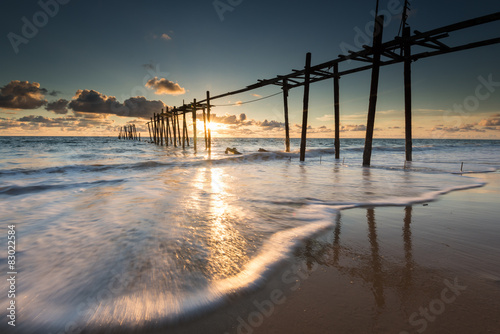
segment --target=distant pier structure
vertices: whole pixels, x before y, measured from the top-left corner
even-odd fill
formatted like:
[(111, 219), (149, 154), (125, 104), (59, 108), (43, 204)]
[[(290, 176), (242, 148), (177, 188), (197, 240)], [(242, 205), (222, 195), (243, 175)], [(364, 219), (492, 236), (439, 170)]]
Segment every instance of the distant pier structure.
[[(290, 90), (299, 87), (303, 87), (302, 130), (300, 148), (300, 161), (305, 161), (310, 87), (312, 83), (333, 79), (333, 111), (335, 126), (335, 158), (340, 159), (340, 77), (363, 71), (371, 70), (371, 80), (363, 157), (363, 166), (369, 166), (371, 161), (373, 136), (377, 102), (380, 67), (404, 62), (403, 80), (404, 90), (405, 137), (405, 161), (412, 161), (412, 107), (411, 66), (412, 62), (426, 58), (500, 43), (500, 37), (482, 40), (466, 44), (451, 46), (442, 41), (453, 33), (457, 33), (466, 29), (500, 20), (500, 12), (460, 22), (424, 32), (416, 30), (412, 33), (407, 21), (409, 5), (407, 0), (403, 9), (401, 26), (399, 35), (390, 41), (383, 42), (383, 16), (376, 15), (371, 46), (364, 45), (361, 51), (349, 51), (347, 55), (339, 55), (336, 59), (313, 66), (311, 53), (307, 53), (304, 68), (285, 75), (279, 75), (270, 79), (258, 80), (258, 82), (240, 89), (211, 97), (210, 92), (206, 92), (205, 99), (164, 110), (154, 116), (147, 124), (151, 142), (160, 145), (185, 147), (190, 145), (186, 120), (186, 114), (191, 114), (193, 122), (192, 137), (192, 147), (197, 151), (197, 111), (202, 110), (204, 133), (205, 149), (211, 152), (211, 139), (210, 126), (212, 101), (225, 97), (249, 91), (270, 85), (280, 86), (283, 96), (285, 127), (285, 151), (290, 152), (290, 140), (288, 114), (288, 98)], [(358, 67), (342, 70), (339, 66), (348, 61), (357, 61)], [(414, 46), (426, 48), (423, 52), (411, 53)]]
[(126, 125), (120, 128), (118, 139), (140, 140), (141, 140), (140, 135), (141, 134), (137, 132), (135, 124), (129, 124), (131, 125)]

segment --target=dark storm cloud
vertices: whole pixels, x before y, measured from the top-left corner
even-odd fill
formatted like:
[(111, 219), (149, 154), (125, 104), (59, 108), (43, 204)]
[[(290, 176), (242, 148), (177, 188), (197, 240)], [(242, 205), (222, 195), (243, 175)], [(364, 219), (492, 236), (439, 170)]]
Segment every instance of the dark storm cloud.
[(148, 118), (152, 117), (153, 113), (157, 113), (161, 111), (161, 109), (165, 108), (165, 104), (161, 101), (151, 101), (141, 96), (130, 98), (121, 103), (112, 96), (107, 96), (94, 90), (78, 90), (75, 95), (75, 99), (69, 103), (69, 107), (76, 112), (94, 113), (101, 114), (110, 114), (119, 116)]
[(22, 81), (14, 80), (9, 83), (0, 89), (0, 108), (11, 109), (35, 109), (45, 105), (48, 101), (43, 97), (47, 92), (45, 88), (40, 88), (40, 84), (36, 82), (31, 83), (27, 81)]
[(58, 100), (53, 102), (49, 102), (45, 108), (46, 110), (51, 111), (52, 111), (57, 114), (67, 114), (68, 112), (68, 105), (69, 101), (64, 99), (60, 99)]

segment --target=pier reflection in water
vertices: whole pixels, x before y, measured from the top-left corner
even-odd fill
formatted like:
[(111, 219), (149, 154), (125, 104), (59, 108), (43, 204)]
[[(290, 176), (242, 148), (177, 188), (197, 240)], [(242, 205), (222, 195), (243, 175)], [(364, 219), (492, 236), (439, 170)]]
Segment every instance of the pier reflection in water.
[(327, 239), (332, 241), (325, 241), (320, 238), (308, 240), (303, 248), (296, 253), (297, 257), (305, 261), (309, 270), (314, 269), (315, 264), (336, 268), (341, 273), (347, 275), (352, 279), (359, 279), (370, 285), (374, 303), (377, 309), (383, 309), (387, 304), (385, 289), (395, 289), (399, 291), (398, 295), (404, 300), (413, 284), (413, 276), (416, 264), (413, 257), (412, 233), (411, 229), (413, 206), (405, 206), (403, 210), (400, 239), (402, 252), (394, 249), (393, 244), (399, 242), (392, 240), (390, 245), (386, 245), (391, 251), (391, 256), (382, 255), (381, 249), (385, 244), (379, 240), (375, 208), (366, 208), (366, 230), (365, 247), (358, 247), (357, 239), (353, 244), (348, 244), (353, 240), (342, 241), (342, 229), (350, 226), (344, 226), (342, 212), (337, 217), (332, 239), (331, 234)]

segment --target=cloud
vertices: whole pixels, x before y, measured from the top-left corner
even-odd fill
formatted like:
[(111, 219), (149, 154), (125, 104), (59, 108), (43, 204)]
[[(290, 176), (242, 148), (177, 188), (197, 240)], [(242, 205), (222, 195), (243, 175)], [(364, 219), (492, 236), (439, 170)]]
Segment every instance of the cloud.
[(227, 114), (222, 116), (218, 116), (215, 114), (211, 114), (211, 121), (214, 122), (223, 124), (234, 125), (250, 125), (254, 122), (250, 120), (247, 120), (247, 117), (245, 113), (241, 113), (239, 117), (236, 115)]
[(69, 101), (64, 99), (60, 99), (58, 100), (53, 102), (49, 102), (45, 108), (46, 110), (51, 111), (52, 111), (57, 114), (67, 114), (68, 112), (68, 105)]
[(359, 125), (342, 125), (341, 127), (341, 131), (366, 131), (366, 126), (363, 124)]
[(500, 126), (500, 114), (496, 114), (491, 117), (490, 118), (481, 120), (478, 124), (479, 125), (485, 127), (487, 127)]
[(178, 83), (175, 83), (164, 78), (158, 79), (158, 77), (153, 77), (155, 78), (148, 80), (145, 86), (148, 88), (154, 89), (155, 90), (155, 94), (159, 95), (163, 94), (176, 95), (180, 95), (186, 93), (185, 89), (181, 87)]
[(14, 80), (9, 83), (0, 89), (0, 108), (11, 109), (35, 109), (45, 105), (48, 101), (43, 97), (47, 92), (45, 88), (40, 88), (40, 84), (36, 82), (31, 83), (27, 81), (22, 81)]
[(161, 111), (161, 109), (165, 108), (165, 104), (161, 101), (151, 101), (141, 96), (129, 98), (122, 103), (118, 102), (114, 96), (107, 96), (94, 90), (78, 90), (73, 100), (69, 104), (70, 108), (77, 112), (104, 114), (110, 114), (119, 116), (148, 118), (152, 117), (153, 113), (157, 113)]
[(253, 94), (251, 95), (258, 98), (262, 97), (262, 95), (257, 94)]
[(278, 128), (283, 128), (285, 127), (285, 123), (283, 122), (273, 121), (275, 120), (268, 121), (267, 119), (262, 122), (257, 123), (257, 125), (266, 129), (266, 130)]
[(322, 121), (333, 121), (334, 119), (334, 115), (326, 114), (321, 117), (315, 119)]
[(451, 133), (460, 132), (485, 132), (485, 130), (483, 129), (477, 129), (474, 124), (465, 124), (465, 125), (457, 127), (448, 127), (444, 126), (440, 127), (435, 127), (430, 130), (432, 131), (442, 131)]
[(168, 34), (164, 33), (159, 37), (162, 39), (167, 40), (167, 41), (172, 39)]
[(28, 116), (24, 116), (18, 119), (10, 119), (0, 118), (0, 129), (9, 129), (38, 130), (42, 128), (59, 128), (63, 131), (78, 131), (87, 130), (91, 128), (106, 128), (107, 131), (114, 131), (111, 127), (115, 121), (108, 119), (108, 115), (95, 115), (98, 117), (83, 118), (79, 118), (75, 116), (70, 116), (51, 118), (38, 115), (30, 115)]

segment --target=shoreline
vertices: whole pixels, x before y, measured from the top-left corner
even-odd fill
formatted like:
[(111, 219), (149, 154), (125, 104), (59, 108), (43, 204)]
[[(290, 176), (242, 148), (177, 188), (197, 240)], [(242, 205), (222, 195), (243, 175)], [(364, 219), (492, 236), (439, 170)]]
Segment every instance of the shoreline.
[(500, 308), (500, 270), (495, 262), (500, 256), (500, 246), (496, 246), (500, 231), (495, 219), (500, 213), (495, 200), (500, 194), (500, 172), (467, 175), (486, 182), (485, 186), (444, 194), (433, 201), (405, 206), (386, 206), (360, 207), (342, 210), (334, 227), (309, 240), (295, 251), (293, 257), (281, 265), (265, 285), (240, 298), (234, 297), (224, 306), (198, 318), (165, 328), (143, 332), (152, 333), (197, 333), (323, 333), (493, 333), (500, 328), (500, 322), (497, 318)]

